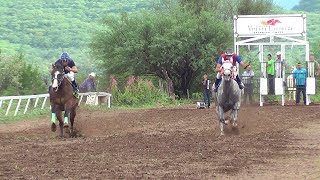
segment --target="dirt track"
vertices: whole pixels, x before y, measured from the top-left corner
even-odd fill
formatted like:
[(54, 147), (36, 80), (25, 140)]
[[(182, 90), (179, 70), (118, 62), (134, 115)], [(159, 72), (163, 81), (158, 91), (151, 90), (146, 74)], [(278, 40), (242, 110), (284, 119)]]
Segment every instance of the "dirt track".
[(75, 125), (83, 137), (64, 140), (57, 138), (55, 133), (50, 132), (49, 119), (16, 123), (8, 125), (0, 125), (0, 179), (146, 179), (150, 178), (155, 179), (320, 179), (320, 115), (319, 106), (267, 106), (263, 107), (242, 107), (239, 116), (240, 123), (239, 128), (241, 133), (237, 134), (228, 129), (224, 138), (218, 139), (217, 119), (213, 109), (198, 110), (193, 107), (170, 108), (127, 111), (97, 112), (83, 112), (81, 108)]

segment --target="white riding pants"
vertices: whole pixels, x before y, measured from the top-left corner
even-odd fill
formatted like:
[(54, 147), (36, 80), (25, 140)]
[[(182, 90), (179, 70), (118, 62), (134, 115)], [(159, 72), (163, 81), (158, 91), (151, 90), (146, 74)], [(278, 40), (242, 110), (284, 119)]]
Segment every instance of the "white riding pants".
[(70, 71), (70, 72), (66, 74), (66, 76), (70, 81), (74, 81), (75, 79), (75, 73)]

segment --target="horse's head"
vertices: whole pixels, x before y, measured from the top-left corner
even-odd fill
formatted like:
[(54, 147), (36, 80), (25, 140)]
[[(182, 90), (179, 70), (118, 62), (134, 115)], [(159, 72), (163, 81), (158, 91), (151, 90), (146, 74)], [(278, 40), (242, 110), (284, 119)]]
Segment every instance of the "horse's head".
[(57, 91), (62, 82), (64, 78), (64, 68), (62, 64), (53, 64), (52, 67), (51, 78), (52, 76), (52, 89), (55, 91)]
[(233, 66), (231, 62), (226, 62), (224, 63), (223, 63), (221, 67), (222, 71), (220, 72), (223, 74), (221, 74), (224, 79), (228, 81), (231, 79), (233, 74), (231, 73), (233, 73), (232, 69), (233, 71)]

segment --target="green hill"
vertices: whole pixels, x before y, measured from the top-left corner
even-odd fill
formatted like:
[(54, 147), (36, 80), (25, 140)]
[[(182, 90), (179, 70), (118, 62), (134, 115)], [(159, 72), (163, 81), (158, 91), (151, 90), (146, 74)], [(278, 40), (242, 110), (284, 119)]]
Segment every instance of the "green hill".
[[(15, 54), (18, 52), (23, 52), (29, 63), (37, 64), (41, 66), (47, 66), (58, 58), (61, 52), (66, 51), (70, 53), (71, 57), (75, 59), (78, 65), (82, 70), (91, 71), (94, 67), (94, 62), (89, 54), (89, 50), (87, 46), (90, 42), (93, 34), (99, 27), (98, 20), (108, 14), (118, 14), (121, 12), (132, 12), (150, 9), (155, 1), (151, 0), (95, 0), (97, 1), (83, 0), (72, 1), (64, 0), (17, 0), (13, 1), (7, 0), (2, 0), (0, 7), (1, 18), (0, 25), (0, 48), (2, 54)], [(320, 36), (318, 33), (320, 29), (319, 24), (320, 14), (312, 13), (307, 15), (308, 34), (311, 44)], [(45, 67), (41, 71), (46, 72)]]
[(8, 1), (2, 0), (0, 7), (1, 18), (0, 25), (0, 43), (1, 53), (6, 54), (12, 54), (18, 52), (24, 53), (28, 60), (33, 63), (46, 62), (51, 62), (57, 59), (62, 51), (68, 51), (72, 57), (82, 64), (88, 65), (89, 60), (87, 44), (90, 42), (90, 38), (98, 27), (97, 21), (101, 18), (108, 14), (117, 14), (121, 12), (133, 12), (139, 10), (150, 8), (150, 0), (107, 0), (109, 1), (99, 0), (95, 1), (85, 0), (70, 1), (64, 0), (24, 0)]

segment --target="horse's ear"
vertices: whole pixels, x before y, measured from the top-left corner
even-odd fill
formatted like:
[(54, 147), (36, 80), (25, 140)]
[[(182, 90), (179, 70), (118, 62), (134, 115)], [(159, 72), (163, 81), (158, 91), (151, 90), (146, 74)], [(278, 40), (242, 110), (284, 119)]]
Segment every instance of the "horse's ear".
[(55, 68), (55, 64), (52, 64), (52, 68)]

